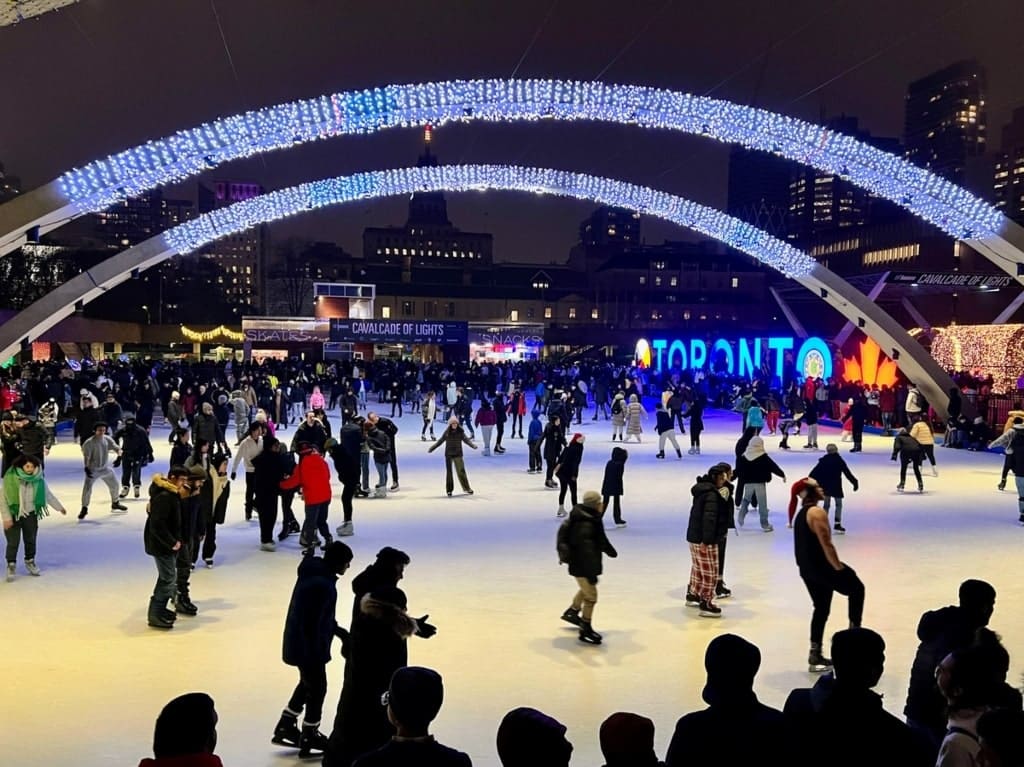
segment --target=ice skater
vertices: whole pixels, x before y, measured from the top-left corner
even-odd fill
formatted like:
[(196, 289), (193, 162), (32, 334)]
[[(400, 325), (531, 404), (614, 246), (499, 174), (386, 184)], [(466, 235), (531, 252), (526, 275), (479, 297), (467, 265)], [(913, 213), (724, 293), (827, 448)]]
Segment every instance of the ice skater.
[(935, 456), (935, 450), (934, 435), (926, 417), (921, 417), (912, 425), (909, 433), (912, 438), (916, 440), (920, 447), (921, 453), (921, 464), (926, 457), (930, 463), (933, 477), (937, 477), (938, 473)]
[(578, 502), (577, 493), (579, 472), (584, 450), (585, 436), (581, 433), (575, 433), (569, 443), (562, 451), (558, 458), (554, 471), (560, 485), (557, 516), (562, 517), (566, 516), (567, 512), (564, 506), (567, 491), (569, 491), (572, 505), (576, 506)]
[(578, 589), (570, 607), (565, 610), (561, 618), (579, 628), (579, 641), (590, 644), (601, 644), (602, 636), (592, 629), (592, 614), (598, 598), (597, 586), (599, 577), (603, 571), (602, 554), (617, 558), (617, 552), (606, 536), (602, 520), (604, 509), (600, 494), (595, 491), (588, 491), (583, 494), (582, 504), (575, 506), (559, 528), (557, 536), (557, 550), (560, 564), (568, 564), (569, 574), (577, 581)]
[(736, 474), (742, 485), (743, 489), (736, 521), (738, 527), (743, 527), (745, 518), (752, 500), (756, 498), (762, 532), (773, 532), (773, 527), (769, 521), (769, 512), (767, 499), (766, 486), (771, 480), (772, 475), (778, 476), (785, 482), (786, 477), (784, 472), (772, 458), (765, 452), (763, 438), (754, 435), (739, 458)]
[(641, 435), (643, 431), (642, 420), (646, 420), (647, 416), (647, 412), (644, 408), (637, 394), (631, 394), (625, 409), (626, 423), (626, 436), (625, 441), (628, 442), (630, 438), (635, 436), (638, 444), (642, 442)]
[(610, 499), (613, 504), (613, 520), (617, 528), (627, 527), (627, 521), (622, 517), (621, 506), (621, 497), (624, 493), (624, 472), (625, 464), (628, 458), (628, 452), (625, 448), (616, 446), (612, 449), (611, 458), (606, 464), (602, 485), (602, 506), (607, 510)]
[(683, 456), (677, 440), (673, 417), (663, 404), (658, 403), (656, 407), (656, 417), (657, 421), (656, 430), (659, 436), (659, 450), (655, 457), (659, 459), (664, 459), (665, 455), (664, 449), (666, 441), (671, 443), (679, 459)]
[(904, 492), (907, 466), (911, 465), (918, 484), (918, 493), (924, 493), (924, 486), (921, 471), (921, 446), (908, 432), (905, 427), (901, 427), (895, 438), (891, 457), (891, 461), (896, 461), (898, 456), (900, 463), (900, 480), (896, 490), (900, 493)]
[(859, 483), (840, 454), (837, 445), (830, 443), (826, 445), (826, 454), (819, 459), (817, 464), (811, 471), (809, 476), (820, 484), (824, 497), (824, 511), (828, 514), (832, 500), (835, 500), (835, 518), (833, 528), (834, 533), (840, 535), (846, 533), (842, 523), (844, 492), (842, 480), (845, 475), (855, 492), (859, 490)]
[(120, 458), (122, 451), (111, 437), (106, 434), (108, 424), (97, 420), (93, 427), (93, 435), (82, 443), (85, 477), (82, 490), (81, 507), (78, 519), (83, 521), (88, 513), (88, 509), (91, 499), (93, 483), (97, 480), (102, 480), (109, 490), (111, 499), (111, 513), (116, 514), (127, 512), (127, 507), (120, 503), (117, 483), (110, 460), (110, 452), (114, 453)]
[(36, 563), (37, 541), (39, 520), (48, 514), (49, 506), (66, 516), (66, 509), (50, 490), (44, 478), (40, 460), (33, 456), (23, 455), (16, 459), (3, 477), (0, 495), (0, 514), (6, 539), (6, 581), (14, 581), (17, 556), (22, 540), (24, 541), (24, 567), (31, 576), (38, 576), (42, 573)]
[(160, 474), (153, 475), (149, 491), (149, 507), (144, 529), (145, 552), (154, 559), (158, 576), (149, 604), (147, 618), (149, 627), (168, 630), (173, 627), (176, 617), (176, 612), (167, 608), (168, 602), (175, 598), (177, 573), (176, 560), (183, 543), (181, 503), (190, 495), (186, 483), (190, 471), (181, 466), (173, 466), (165, 477)]
[(448, 427), (438, 440), (428, 449), (428, 454), (432, 452), (443, 444), (445, 445), (446, 487), (447, 496), (451, 497), (454, 489), (453, 467), (458, 477), (461, 486), (465, 494), (473, 495), (465, 468), (462, 444), (466, 444), (472, 449), (477, 450), (476, 446), (466, 435), (460, 424), (459, 418), (453, 415), (448, 422)]
[(707, 474), (698, 478), (691, 490), (693, 499), (688, 522), (686, 537), (691, 556), (691, 570), (686, 599), (687, 606), (698, 606), (700, 617), (721, 618), (721, 608), (714, 604), (720, 582), (719, 551), (719, 542), (728, 535), (728, 531), (732, 526), (732, 489), (728, 482), (730, 470), (728, 464), (720, 463), (710, 468)]
[(621, 392), (617, 392), (614, 397), (612, 402), (611, 409), (612, 441), (618, 440), (623, 441), (623, 434), (626, 418), (624, 394)]

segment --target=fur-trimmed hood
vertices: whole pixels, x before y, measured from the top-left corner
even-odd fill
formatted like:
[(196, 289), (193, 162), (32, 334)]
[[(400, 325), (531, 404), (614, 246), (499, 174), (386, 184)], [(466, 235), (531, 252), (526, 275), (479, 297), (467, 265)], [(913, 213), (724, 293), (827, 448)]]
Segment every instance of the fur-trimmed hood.
[(409, 616), (404, 609), (395, 604), (374, 599), (371, 594), (365, 594), (360, 601), (360, 610), (362, 614), (389, 624), (399, 636), (406, 638), (413, 635), (418, 629), (416, 621)]
[(187, 484), (179, 488), (171, 482), (162, 474), (157, 473), (151, 476), (150, 496), (154, 495), (156, 490), (158, 489), (177, 494), (183, 499), (190, 497), (190, 491)]

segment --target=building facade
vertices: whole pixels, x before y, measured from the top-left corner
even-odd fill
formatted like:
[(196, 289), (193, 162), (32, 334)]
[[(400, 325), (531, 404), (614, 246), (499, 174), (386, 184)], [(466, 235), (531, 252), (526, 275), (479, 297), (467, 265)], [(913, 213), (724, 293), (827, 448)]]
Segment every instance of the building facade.
[(996, 157), (993, 184), (993, 204), (1008, 217), (1020, 223), (1024, 223), (1024, 107), (1016, 109), (1013, 113), (1011, 122), (1003, 128), (1001, 149)]
[[(221, 273), (216, 277), (218, 289), (238, 316), (258, 310), (263, 306), (266, 256), (268, 244), (267, 226), (261, 225), (227, 236), (204, 248), (200, 255), (218, 265)], [(201, 214), (256, 197), (264, 193), (263, 187), (257, 183), (231, 180), (217, 180), (209, 187), (200, 184), (198, 190), (198, 209)]]

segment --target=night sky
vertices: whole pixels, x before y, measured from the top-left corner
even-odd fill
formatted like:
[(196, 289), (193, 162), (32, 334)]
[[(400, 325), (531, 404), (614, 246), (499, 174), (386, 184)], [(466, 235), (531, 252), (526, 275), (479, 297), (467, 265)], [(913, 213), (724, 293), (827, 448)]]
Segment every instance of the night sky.
[[(346, 2), (336, 0), (85, 0), (68, 8), (0, 31), (0, 160), (31, 189), (73, 166), (179, 129), (244, 110), (328, 92), (404, 82), (498, 76), (578, 78), (653, 85), (721, 97), (812, 119), (846, 112), (876, 135), (897, 136), (901, 133), (906, 83), (961, 58), (978, 57), (988, 69), (989, 143), (994, 149), (1013, 108), (1024, 105), (1020, 58), (1024, 3), (1019, 0), (633, 0)], [(437, 130), (433, 147), (443, 162), (502, 162), (549, 166), (607, 175), (681, 194), (724, 208), (727, 148), (711, 141), (619, 126), (545, 123), (515, 126), (459, 125)], [(450, 197), (449, 216), (461, 229), (494, 232), (496, 257), (503, 260), (562, 261), (590, 204), (499, 193)], [(216, 176), (256, 180), (271, 188), (343, 173), (413, 164), (421, 146), (419, 130), (333, 140), (220, 168)], [(360, 252), (362, 228), (404, 222), (404, 200), (389, 200), (332, 209), (271, 227), (274, 239), (296, 236), (336, 240), (351, 252)], [(684, 236), (677, 228), (648, 220), (643, 231), (649, 243)]]

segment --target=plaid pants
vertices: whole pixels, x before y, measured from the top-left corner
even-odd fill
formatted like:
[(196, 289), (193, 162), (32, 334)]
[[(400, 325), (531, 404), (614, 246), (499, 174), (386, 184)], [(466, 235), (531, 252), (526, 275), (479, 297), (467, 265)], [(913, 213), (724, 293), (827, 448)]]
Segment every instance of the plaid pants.
[(689, 586), (689, 591), (707, 602), (713, 601), (718, 578), (718, 544), (697, 544), (689, 543), (692, 562)]

